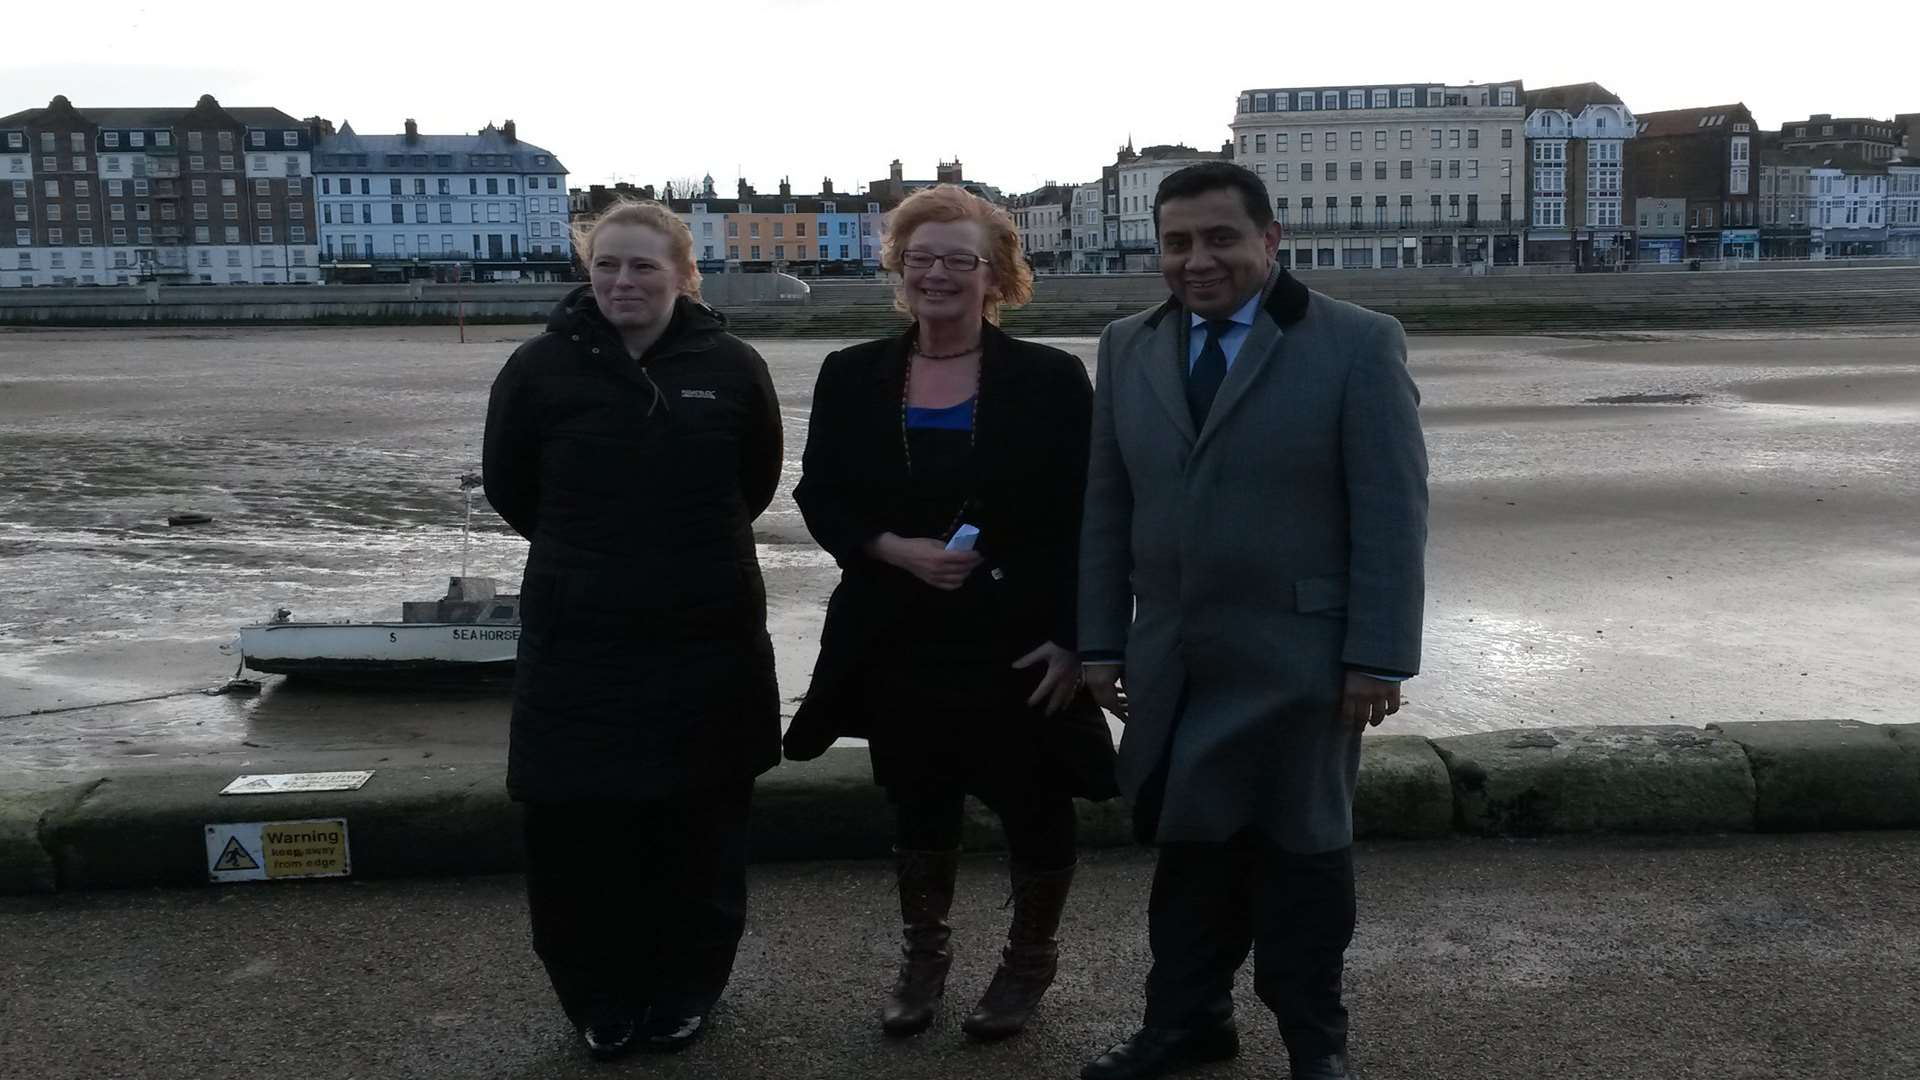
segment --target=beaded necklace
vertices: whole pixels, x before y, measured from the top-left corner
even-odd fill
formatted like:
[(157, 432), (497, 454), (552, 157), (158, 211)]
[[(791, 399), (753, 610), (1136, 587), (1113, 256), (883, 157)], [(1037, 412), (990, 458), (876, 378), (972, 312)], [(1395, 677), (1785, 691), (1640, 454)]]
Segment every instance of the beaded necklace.
[[(913, 470), (913, 462), (908, 431), (908, 411), (914, 356), (936, 359), (921, 352), (916, 343), (910, 350), (906, 364), (900, 406), (900, 426), (903, 452), (910, 477)], [(969, 456), (976, 447), (980, 398), (981, 369), (984, 365), (984, 352), (981, 367), (976, 369), (976, 382), (971, 401), (972, 406), (969, 427)], [(963, 500), (949, 525), (940, 538), (949, 540), (963, 522), (970, 499)], [(946, 354), (938, 359), (949, 359), (966, 353)]]

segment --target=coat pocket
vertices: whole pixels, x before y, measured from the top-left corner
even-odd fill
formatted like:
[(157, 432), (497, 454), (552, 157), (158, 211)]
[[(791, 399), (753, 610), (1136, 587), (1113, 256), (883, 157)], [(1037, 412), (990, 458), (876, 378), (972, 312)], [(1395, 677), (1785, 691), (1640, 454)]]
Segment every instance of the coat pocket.
[(1336, 574), (1296, 580), (1294, 584), (1295, 610), (1300, 613), (1334, 616), (1341, 616), (1345, 614), (1347, 602), (1348, 584), (1346, 574)]

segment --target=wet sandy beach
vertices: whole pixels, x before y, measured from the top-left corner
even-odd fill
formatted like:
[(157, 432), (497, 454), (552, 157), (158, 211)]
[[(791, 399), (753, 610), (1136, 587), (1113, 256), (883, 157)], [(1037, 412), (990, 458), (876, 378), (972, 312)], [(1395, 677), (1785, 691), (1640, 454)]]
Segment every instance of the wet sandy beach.
[[(1705, 723), (1720, 719), (1833, 717), (1920, 722), (1911, 691), (1920, 658), (1920, 335), (1862, 332), (1415, 339), (1412, 356), (1434, 468), (1426, 663), (1395, 729), (1430, 735), (1565, 723)], [(0, 332), (0, 766), (48, 771), (197, 758), (254, 770), (294, 759), (306, 765), (498, 758), (508, 709), (498, 694), (314, 691), (269, 678), (259, 697), (178, 696), (100, 708), (74, 708), (214, 685), (234, 671), (234, 629), (286, 606), (300, 618), (395, 617), (401, 600), (435, 597), (460, 565), (460, 474), (477, 468), (486, 386), (528, 327), (483, 327), (458, 345), (451, 327), (302, 330)], [(791, 500), (817, 363), (834, 342), (756, 341), (772, 367), (788, 423), (789, 463), (780, 498), (759, 525), (785, 696), (803, 692), (833, 567), (810, 543)], [(476, 510), (471, 571), (516, 583), (526, 548), (482, 503)], [(165, 516), (190, 509), (215, 516), (210, 526), (169, 529)], [(1055, 341), (1091, 362), (1093, 339)]]

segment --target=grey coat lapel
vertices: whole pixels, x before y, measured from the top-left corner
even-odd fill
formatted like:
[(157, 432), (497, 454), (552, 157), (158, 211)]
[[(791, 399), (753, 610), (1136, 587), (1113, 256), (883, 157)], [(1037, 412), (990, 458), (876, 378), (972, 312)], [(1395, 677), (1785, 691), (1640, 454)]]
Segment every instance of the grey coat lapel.
[(1140, 343), (1145, 355), (1140, 358), (1147, 380), (1176, 427), (1191, 445), (1197, 438), (1186, 399), (1184, 362), (1187, 349), (1186, 316), (1183, 309), (1173, 302), (1162, 308), (1159, 319), (1150, 324), (1150, 332)]

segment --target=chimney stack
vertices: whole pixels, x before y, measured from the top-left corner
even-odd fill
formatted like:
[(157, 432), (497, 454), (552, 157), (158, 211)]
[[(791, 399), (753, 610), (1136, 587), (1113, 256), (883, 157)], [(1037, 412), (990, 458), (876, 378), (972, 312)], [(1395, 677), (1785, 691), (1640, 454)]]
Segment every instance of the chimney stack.
[(790, 178), (783, 177), (779, 185), (779, 193), (782, 198), (790, 198), (792, 193), (791, 190)]
[(897, 184), (903, 181), (903, 166), (901, 161), (896, 158), (890, 163), (890, 179)]
[(418, 129), (416, 121), (411, 118), (407, 118), (404, 123), (405, 135), (405, 142), (410, 145), (418, 142)]
[(505, 121), (502, 129), (504, 137), (508, 143), (517, 143), (517, 128), (514, 120), (509, 119)]
[(830, 178), (823, 178), (821, 190), (823, 195), (831, 196), (835, 194), (832, 182)]

